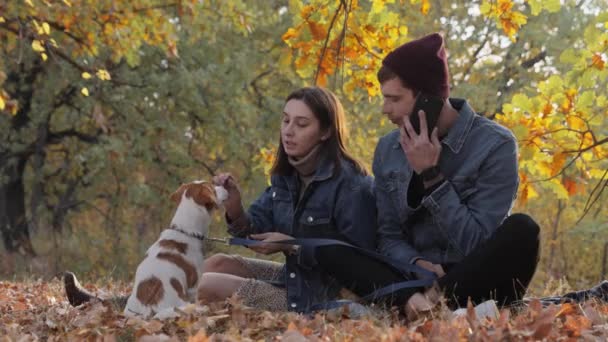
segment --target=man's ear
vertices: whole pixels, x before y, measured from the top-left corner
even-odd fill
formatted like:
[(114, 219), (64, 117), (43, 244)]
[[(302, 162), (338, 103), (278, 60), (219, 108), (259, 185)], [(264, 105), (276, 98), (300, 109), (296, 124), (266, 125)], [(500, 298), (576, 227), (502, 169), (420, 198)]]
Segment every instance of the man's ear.
[(186, 184), (182, 184), (175, 192), (170, 195), (170, 199), (176, 203), (177, 204), (179, 204), (184, 193), (188, 188), (188, 185)]

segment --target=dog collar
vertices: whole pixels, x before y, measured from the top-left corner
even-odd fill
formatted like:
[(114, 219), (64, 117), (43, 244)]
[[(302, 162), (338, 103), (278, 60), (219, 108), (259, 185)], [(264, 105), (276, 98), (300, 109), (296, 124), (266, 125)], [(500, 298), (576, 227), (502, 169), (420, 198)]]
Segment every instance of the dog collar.
[(169, 229), (177, 231), (185, 235), (198, 239), (198, 240), (203, 241), (205, 240), (205, 236), (200, 234), (189, 232), (183, 230), (174, 225), (173, 225), (169, 227)]

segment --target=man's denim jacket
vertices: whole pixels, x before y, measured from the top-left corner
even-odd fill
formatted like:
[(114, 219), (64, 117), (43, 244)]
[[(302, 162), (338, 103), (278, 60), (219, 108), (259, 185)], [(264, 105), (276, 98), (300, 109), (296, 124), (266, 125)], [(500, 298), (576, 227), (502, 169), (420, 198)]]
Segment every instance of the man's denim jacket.
[(450, 99), (451, 104), (459, 113), (457, 120), (443, 139), (439, 167), (446, 180), (431, 193), (424, 196), (417, 207), (411, 207), (408, 203), (408, 189), (413, 172), (399, 143), (400, 130), (395, 130), (380, 139), (374, 154), (373, 170), (375, 177), (375, 193), (378, 212), (378, 250), (385, 255), (401, 260), (405, 263), (414, 263), (419, 257), (437, 264), (450, 264), (459, 262), (476, 248), (489, 239), (504, 219), (509, 215), (519, 185), (516, 140), (509, 130), (490, 120), (476, 114), (466, 101), (461, 99)]
[[(229, 232), (234, 235), (242, 237), (250, 234), (270, 232), (279, 232), (297, 238), (323, 238), (338, 239), (371, 250), (375, 249), (376, 219), (375, 202), (373, 196), (373, 180), (371, 176), (365, 176), (357, 172), (349, 162), (342, 161), (339, 174), (334, 174), (334, 164), (330, 159), (322, 158), (319, 166), (310, 184), (306, 187), (305, 192), (298, 203), (298, 197), (300, 184), (297, 175), (283, 176), (275, 175), (271, 177), (271, 186), (248, 208), (249, 227), (241, 227), (235, 222), (230, 225)], [(312, 305), (322, 303), (335, 298), (341, 287), (333, 278), (322, 272), (316, 262), (313, 249), (301, 248), (297, 255), (286, 255), (284, 279), (288, 298), (288, 309), (292, 311), (307, 312)]]

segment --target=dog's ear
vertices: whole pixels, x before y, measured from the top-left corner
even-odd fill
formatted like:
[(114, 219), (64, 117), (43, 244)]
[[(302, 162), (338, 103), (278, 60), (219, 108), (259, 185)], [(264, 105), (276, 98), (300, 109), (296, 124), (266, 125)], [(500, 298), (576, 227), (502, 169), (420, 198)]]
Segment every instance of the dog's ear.
[(195, 202), (200, 205), (205, 207), (209, 211), (218, 208), (216, 195), (214, 187), (211, 183), (206, 182), (204, 183), (196, 184), (188, 194), (192, 197)]
[(170, 199), (176, 203), (177, 204), (179, 204), (184, 193), (184, 192), (188, 190), (189, 186), (188, 184), (182, 184), (175, 192), (171, 194)]

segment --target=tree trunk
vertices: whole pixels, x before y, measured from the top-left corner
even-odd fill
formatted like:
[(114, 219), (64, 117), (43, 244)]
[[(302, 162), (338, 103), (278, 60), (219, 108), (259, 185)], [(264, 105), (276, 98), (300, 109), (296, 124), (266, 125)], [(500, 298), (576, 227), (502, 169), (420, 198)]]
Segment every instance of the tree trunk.
[(564, 209), (564, 205), (562, 201), (558, 199), (557, 204), (558, 202), (557, 210), (553, 224), (552, 231), (550, 246), (549, 260), (548, 265), (549, 263), (548, 269), (550, 273), (553, 278), (560, 278), (562, 272), (558, 272), (558, 267), (554, 264), (556, 263), (555, 256), (557, 241), (559, 233), (559, 228), (561, 216)]
[[(1, 169), (4, 182), (0, 183), (0, 230), (6, 251), (10, 253), (19, 253), (25, 256), (32, 257), (36, 255), (31, 243), (28, 227), (26, 212), (25, 197), (25, 190), (23, 180), (24, 171), (27, 159), (19, 159), (14, 163), (6, 163)], [(0, 158), (1, 161), (6, 159)]]
[(606, 279), (607, 274), (608, 260), (608, 241), (604, 246), (602, 262), (602, 273), (600, 279)]

